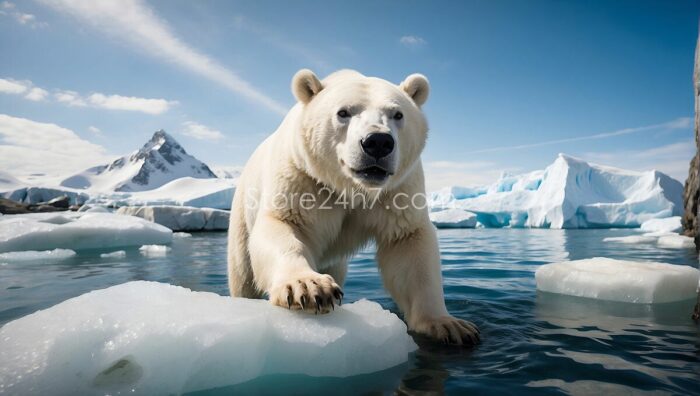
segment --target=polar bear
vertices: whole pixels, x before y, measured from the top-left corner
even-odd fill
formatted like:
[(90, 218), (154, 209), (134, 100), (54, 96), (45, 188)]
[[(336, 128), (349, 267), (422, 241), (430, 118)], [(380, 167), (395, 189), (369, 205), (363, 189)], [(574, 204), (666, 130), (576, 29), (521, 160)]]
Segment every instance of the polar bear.
[(298, 102), (289, 112), (277, 130), (256, 149), (241, 174), (232, 206), (228, 244), (228, 276), (231, 296), (268, 299), (271, 303), (285, 308), (316, 313), (327, 313), (341, 302), (349, 257), (372, 240), (377, 245), (377, 260), (384, 284), (402, 312), (410, 329), (449, 344), (477, 343), (480, 331), (472, 323), (449, 316), (444, 301), (438, 244), (435, 230), (430, 221), (425, 203), (424, 177), (420, 156), (426, 142), (428, 128), (421, 106), (428, 100), (429, 81), (420, 74), (410, 75), (399, 85), (348, 70), (339, 71), (320, 81), (312, 71), (303, 69), (292, 78), (292, 91)]

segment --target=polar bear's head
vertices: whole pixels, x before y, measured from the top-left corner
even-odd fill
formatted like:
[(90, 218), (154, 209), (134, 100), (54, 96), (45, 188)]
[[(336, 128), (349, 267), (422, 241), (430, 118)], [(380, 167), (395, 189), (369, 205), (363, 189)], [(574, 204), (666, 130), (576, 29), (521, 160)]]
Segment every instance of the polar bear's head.
[(421, 108), (428, 98), (429, 84), (426, 78), (419, 74), (410, 75), (398, 86), (383, 79), (368, 77), (354, 71), (345, 70), (333, 73), (321, 82), (313, 72), (304, 69), (298, 72), (292, 80), (292, 90), (301, 107), (300, 120), (304, 154), (307, 170), (312, 176), (336, 189), (350, 186), (365, 189), (380, 188), (390, 188), (399, 184), (414, 168), (424, 147), (427, 135), (427, 124)]

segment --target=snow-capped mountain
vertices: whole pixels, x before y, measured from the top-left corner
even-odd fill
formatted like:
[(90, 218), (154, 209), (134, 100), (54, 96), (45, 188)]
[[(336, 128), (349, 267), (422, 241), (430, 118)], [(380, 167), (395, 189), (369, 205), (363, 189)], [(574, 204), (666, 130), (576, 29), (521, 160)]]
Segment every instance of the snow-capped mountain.
[(479, 223), (487, 227), (580, 228), (611, 227), (637, 227), (647, 220), (681, 215), (683, 209), (682, 200), (683, 184), (656, 170), (642, 172), (630, 171), (591, 163), (561, 154), (554, 162), (545, 169), (520, 175), (504, 175), (493, 185), (478, 187), (449, 187), (430, 194), (430, 206), (435, 213), (444, 209), (459, 209), (476, 214)]
[(163, 130), (155, 131), (152, 138), (140, 149), (130, 155), (118, 158), (110, 164), (94, 167), (67, 178), (61, 182), (61, 186), (65, 187), (103, 192), (113, 191), (120, 192), (130, 192), (150, 190), (157, 188), (173, 180), (185, 177), (205, 179), (217, 177), (207, 165), (187, 153), (177, 141)]

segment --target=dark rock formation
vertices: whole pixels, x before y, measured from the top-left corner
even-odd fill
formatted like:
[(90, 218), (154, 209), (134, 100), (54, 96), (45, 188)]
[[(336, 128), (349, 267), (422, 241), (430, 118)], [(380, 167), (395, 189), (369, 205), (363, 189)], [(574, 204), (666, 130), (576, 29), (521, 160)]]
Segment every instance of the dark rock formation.
[(684, 230), (684, 234), (695, 238), (696, 248), (700, 251), (700, 226), (698, 216), (698, 205), (700, 198), (700, 98), (700, 36), (696, 48), (693, 82), (695, 99), (695, 132), (696, 154), (691, 161), (690, 165), (688, 178), (685, 185), (684, 196), (684, 200), (685, 212), (682, 218), (682, 222)]

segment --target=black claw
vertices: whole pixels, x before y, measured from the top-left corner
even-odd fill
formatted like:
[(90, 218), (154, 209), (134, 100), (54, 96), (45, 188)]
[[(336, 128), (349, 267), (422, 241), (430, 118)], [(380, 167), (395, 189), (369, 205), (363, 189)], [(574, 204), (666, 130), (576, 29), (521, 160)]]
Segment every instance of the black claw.
[(330, 304), (332, 308), (333, 312), (334, 310), (334, 304), (333, 299), (330, 299)]
[(292, 301), (292, 296), (290, 295), (287, 296), (288, 309), (291, 309)]
[(302, 308), (302, 310), (305, 310), (306, 302), (306, 298), (305, 296), (301, 296), (300, 299), (300, 304)]
[(318, 296), (316, 296), (315, 298), (316, 306), (317, 313), (320, 308), (321, 308), (322, 304), (322, 301), (320, 297)]

